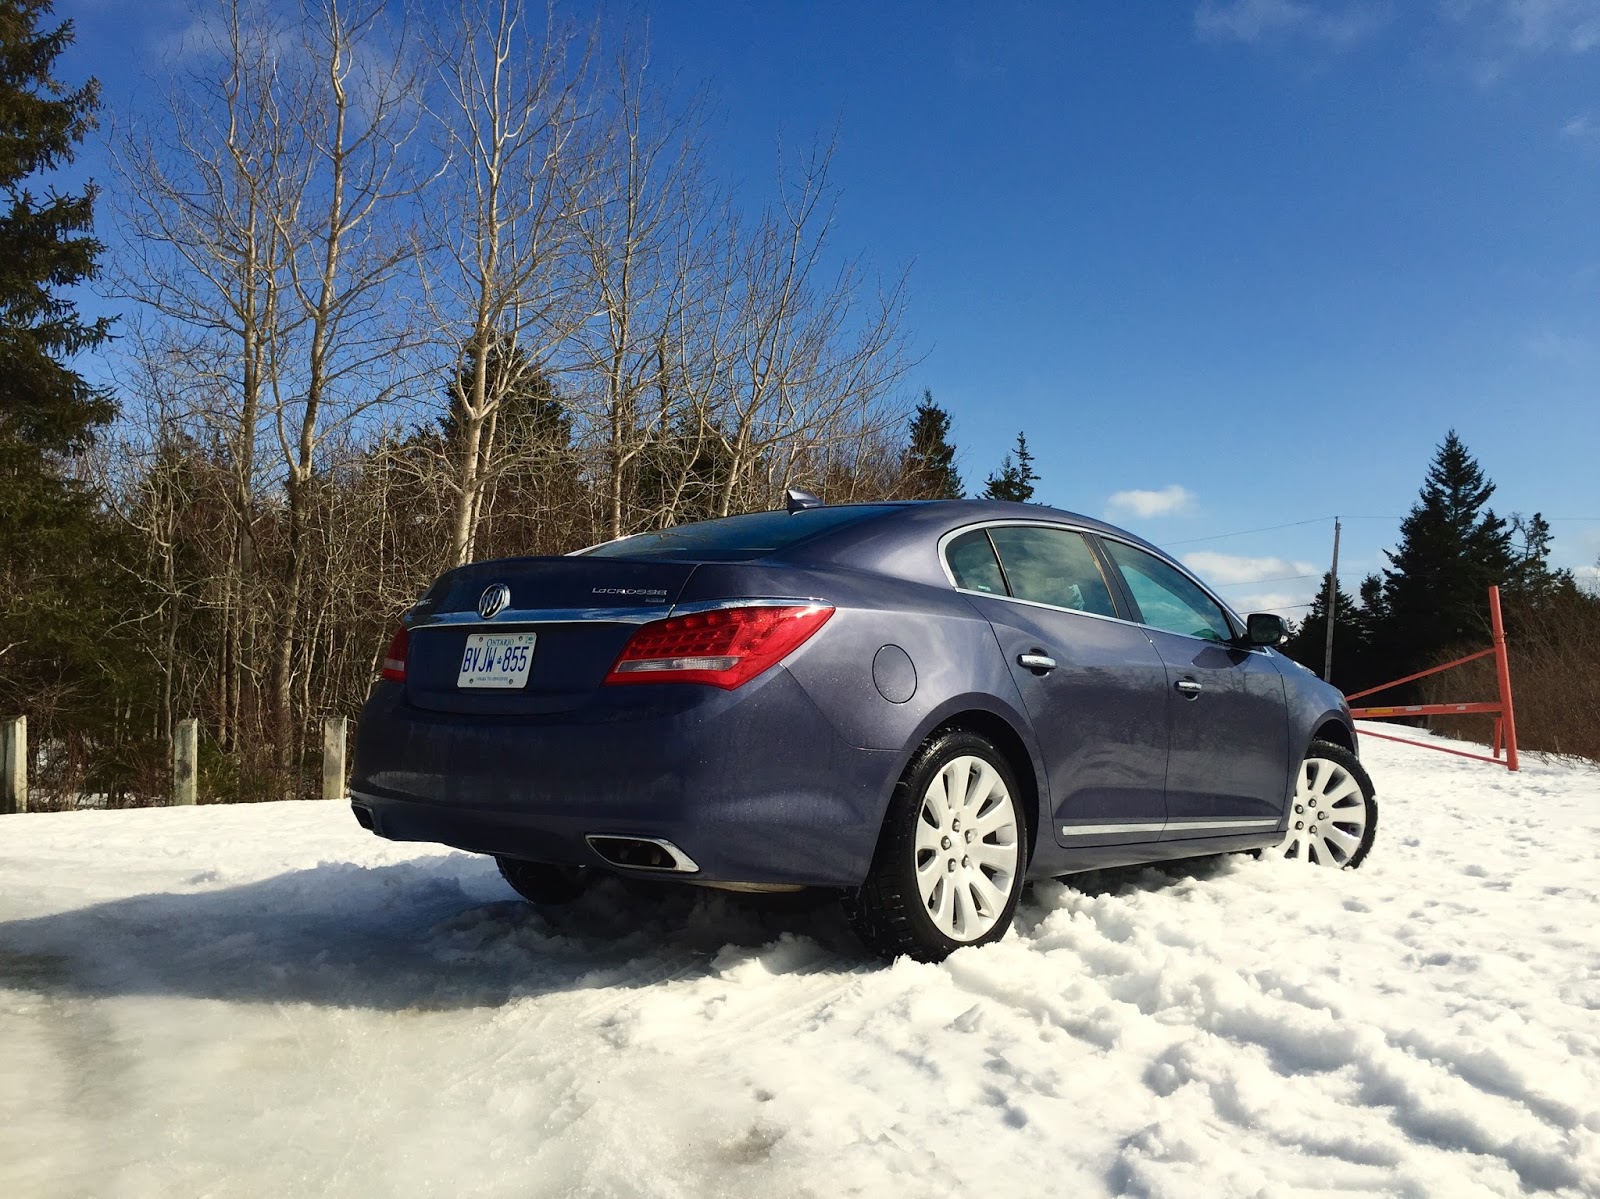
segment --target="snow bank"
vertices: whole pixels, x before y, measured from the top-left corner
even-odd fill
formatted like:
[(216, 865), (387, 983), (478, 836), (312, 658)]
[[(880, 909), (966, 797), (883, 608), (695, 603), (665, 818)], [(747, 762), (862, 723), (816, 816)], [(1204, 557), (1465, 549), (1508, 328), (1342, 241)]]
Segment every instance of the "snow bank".
[(1370, 740), (1363, 747), (1383, 802), (1377, 847), (1362, 871), (1340, 873), (1245, 857), (1035, 886), (1008, 940), (935, 966), (871, 962), (829, 906), (607, 884), (549, 919), (514, 898), (484, 858), (387, 844), (358, 829), (342, 806), (311, 804), (18, 816), (0, 824), (0, 1195), (360, 1194), (705, 1196), (894, 1194), (1260, 1196), (1313, 1194), (1443, 1196), (1600, 1192), (1600, 772), (1531, 760), (1521, 774)]

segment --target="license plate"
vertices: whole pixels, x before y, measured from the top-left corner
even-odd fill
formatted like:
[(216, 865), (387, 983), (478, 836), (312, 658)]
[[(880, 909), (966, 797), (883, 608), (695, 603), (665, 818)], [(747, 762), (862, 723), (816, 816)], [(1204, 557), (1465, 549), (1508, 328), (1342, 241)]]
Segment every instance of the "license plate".
[(467, 638), (457, 680), (457, 688), (492, 688), (511, 689), (525, 687), (538, 634), (530, 633), (471, 634)]

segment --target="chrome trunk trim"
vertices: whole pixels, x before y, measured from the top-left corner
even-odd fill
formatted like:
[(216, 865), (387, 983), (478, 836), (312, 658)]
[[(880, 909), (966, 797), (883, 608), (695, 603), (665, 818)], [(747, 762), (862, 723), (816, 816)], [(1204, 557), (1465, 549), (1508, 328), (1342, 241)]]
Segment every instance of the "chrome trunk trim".
[(666, 617), (672, 609), (666, 603), (645, 607), (615, 607), (548, 609), (504, 609), (490, 621), (484, 619), (474, 610), (440, 613), (426, 618), (410, 626), (413, 630), (435, 627), (454, 627), (459, 626), (504, 628), (510, 626), (594, 622), (641, 624)]

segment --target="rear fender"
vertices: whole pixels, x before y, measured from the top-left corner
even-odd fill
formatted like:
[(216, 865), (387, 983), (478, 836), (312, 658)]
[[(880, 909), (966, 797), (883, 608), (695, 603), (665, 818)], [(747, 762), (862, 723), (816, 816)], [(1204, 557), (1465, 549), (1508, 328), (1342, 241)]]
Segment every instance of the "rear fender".
[(786, 660), (785, 666), (844, 743), (859, 749), (889, 752), (897, 765), (878, 799), (874, 817), (880, 826), (895, 784), (916, 752), (936, 730), (969, 712), (1004, 724), (1021, 747), (1026, 760), (1014, 764), (1034, 801), (1029, 824), (1037, 830), (1041, 812), (1048, 810), (1049, 790), (1042, 758), (1013, 676), (1004, 660), (992, 626), (965, 598), (948, 589), (830, 565), (826, 572), (778, 564), (704, 564), (689, 581), (678, 603), (741, 597), (813, 598), (833, 604), (836, 612), (820, 632)]
[(1037, 847), (1038, 829), (1049, 826), (1049, 787), (1044, 762), (1030, 723), (1017, 707), (997, 702), (993, 695), (968, 694), (954, 698), (933, 711), (914, 735), (900, 757), (895, 779), (901, 778), (918, 750), (940, 730), (949, 727), (961, 728), (988, 737), (1008, 757), (1026, 798), (1030, 861)]

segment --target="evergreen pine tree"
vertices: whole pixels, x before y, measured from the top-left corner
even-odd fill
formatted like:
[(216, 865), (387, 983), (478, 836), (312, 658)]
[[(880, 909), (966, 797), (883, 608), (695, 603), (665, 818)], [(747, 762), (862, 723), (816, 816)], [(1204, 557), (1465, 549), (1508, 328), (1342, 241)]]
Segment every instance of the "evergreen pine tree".
[[(507, 390), (497, 413), (497, 437), (503, 430), (508, 439), (506, 453), (535, 446), (566, 445), (571, 435), (571, 421), (553, 383), (547, 375), (530, 364), (525, 349), (501, 343), (491, 346), (488, 356), (489, 388), (497, 387), (502, 370), (515, 369), (518, 382)], [(451, 451), (457, 453), (465, 420), (460, 395), (470, 387), (472, 367), (468, 360), (461, 364), (455, 385), (445, 388), (446, 409), (439, 419), (440, 428)]]
[[(532, 363), (524, 348), (498, 341), (489, 349), (487, 383), (497, 391), (507, 371), (515, 381), (509, 384), (480, 440), (478, 475), (487, 482), (479, 514), (474, 553), (478, 557), (505, 556), (552, 550), (550, 511), (572, 505), (580, 485), (578, 460), (571, 450), (572, 418), (551, 377)], [(460, 397), (471, 385), (472, 363), (464, 360), (454, 384), (445, 388), (446, 409), (438, 420), (446, 454), (458, 462), (464, 453), (466, 417)]]
[[(1382, 580), (1376, 575), (1368, 575), (1361, 584), (1358, 599), (1353, 599), (1340, 587), (1336, 594), (1336, 604), (1332, 683), (1345, 693), (1352, 693), (1395, 677), (1374, 659), (1373, 630), (1384, 619)], [(1285, 654), (1320, 676), (1324, 669), (1326, 654), (1326, 604), (1327, 576), (1325, 572), (1308, 614), (1284, 646)], [(1387, 701), (1374, 699), (1374, 704)]]
[(1511, 539), (1506, 522), (1485, 506), (1496, 489), (1452, 429), (1436, 453), (1417, 502), (1402, 523), (1399, 547), (1388, 555), (1392, 565), (1384, 570), (1384, 616), (1375, 639), (1393, 678), (1431, 665), (1445, 649), (1481, 644), (1487, 640), (1486, 591), (1491, 584), (1506, 584), (1514, 575)]
[[(1328, 573), (1325, 572), (1307, 615), (1283, 648), (1284, 654), (1321, 676), (1324, 667), (1326, 651)], [(1333, 683), (1344, 688), (1350, 673), (1349, 664), (1353, 652), (1359, 648), (1355, 643), (1354, 632), (1355, 601), (1340, 586), (1336, 591), (1334, 671)]]
[[(67, 365), (68, 358), (101, 345), (109, 333), (107, 320), (85, 321), (63, 291), (93, 278), (101, 246), (92, 235), (93, 186), (71, 194), (49, 188), (41, 197), (28, 187), (39, 175), (71, 162), (77, 145), (93, 125), (99, 89), (93, 80), (72, 91), (52, 75), (58, 57), (73, 40), (71, 22), (43, 31), (38, 25), (52, 12), (49, 0), (0, 0), (0, 715), (27, 714), (35, 723), (37, 743), (66, 736), (116, 740), (119, 717), (135, 699), (129, 677), (139, 669), (132, 625), (140, 600), (121, 573), (128, 545), (105, 514), (95, 492), (76, 477), (75, 461), (116, 413), (112, 398)], [(100, 789), (118, 790), (116, 780), (98, 780)]]
[(31, 178), (73, 161), (76, 146), (93, 126), (99, 86), (93, 80), (71, 92), (50, 75), (57, 57), (73, 41), (71, 22), (41, 33), (37, 21), (52, 10), (49, 0), (0, 0), (0, 186), (4, 210), (0, 215), (0, 448), (9, 471), (59, 476), (57, 459), (87, 449), (96, 430), (116, 414), (111, 398), (65, 365), (63, 359), (100, 345), (109, 333), (105, 319), (86, 323), (60, 291), (93, 278), (101, 245), (92, 237), (93, 186), (75, 195), (51, 190), (40, 199), (25, 186)]
[[(1357, 605), (1350, 617), (1350, 638), (1355, 644), (1357, 651), (1354, 655), (1340, 655), (1337, 639), (1345, 626), (1341, 623), (1336, 629), (1335, 658), (1342, 689), (1347, 693), (1362, 690), (1396, 678), (1381, 655), (1380, 642), (1388, 618), (1383, 579), (1378, 573), (1368, 573), (1359, 586)], [(1338, 669), (1341, 658), (1348, 662), (1348, 669)], [(1372, 703), (1387, 702), (1375, 698)]]
[(1538, 512), (1527, 518), (1515, 513), (1511, 516), (1512, 570), (1505, 587), (1506, 597), (1517, 609), (1542, 607), (1559, 598), (1569, 598), (1577, 592), (1576, 581), (1572, 571), (1564, 569), (1551, 570), (1548, 561), (1553, 534), (1548, 521)]
[(677, 524), (710, 519), (721, 515), (720, 503), (725, 485), (733, 472), (732, 458), (721, 438), (707, 435), (690, 412), (684, 411), (655, 431), (636, 456), (630, 468), (630, 485), (638, 511), (652, 517), (652, 525), (670, 511), (670, 523)]
[(909, 443), (905, 458), (904, 469), (907, 497), (915, 499), (958, 499), (964, 496), (963, 482), (954, 466), (955, 447), (949, 441), (950, 415), (934, 401), (931, 390), (926, 390), (910, 421)]
[(986, 481), (985, 498), (1021, 502), (1030, 502), (1035, 492), (1034, 484), (1041, 478), (1032, 468), (1034, 459), (1028, 448), (1024, 433), (1019, 432), (1014, 454), (1007, 454), (998, 472), (989, 476)]
[(1369, 631), (1381, 626), (1387, 620), (1387, 609), (1384, 588), (1384, 581), (1378, 573), (1370, 573), (1364, 577), (1359, 589), (1359, 601), (1361, 610)]

